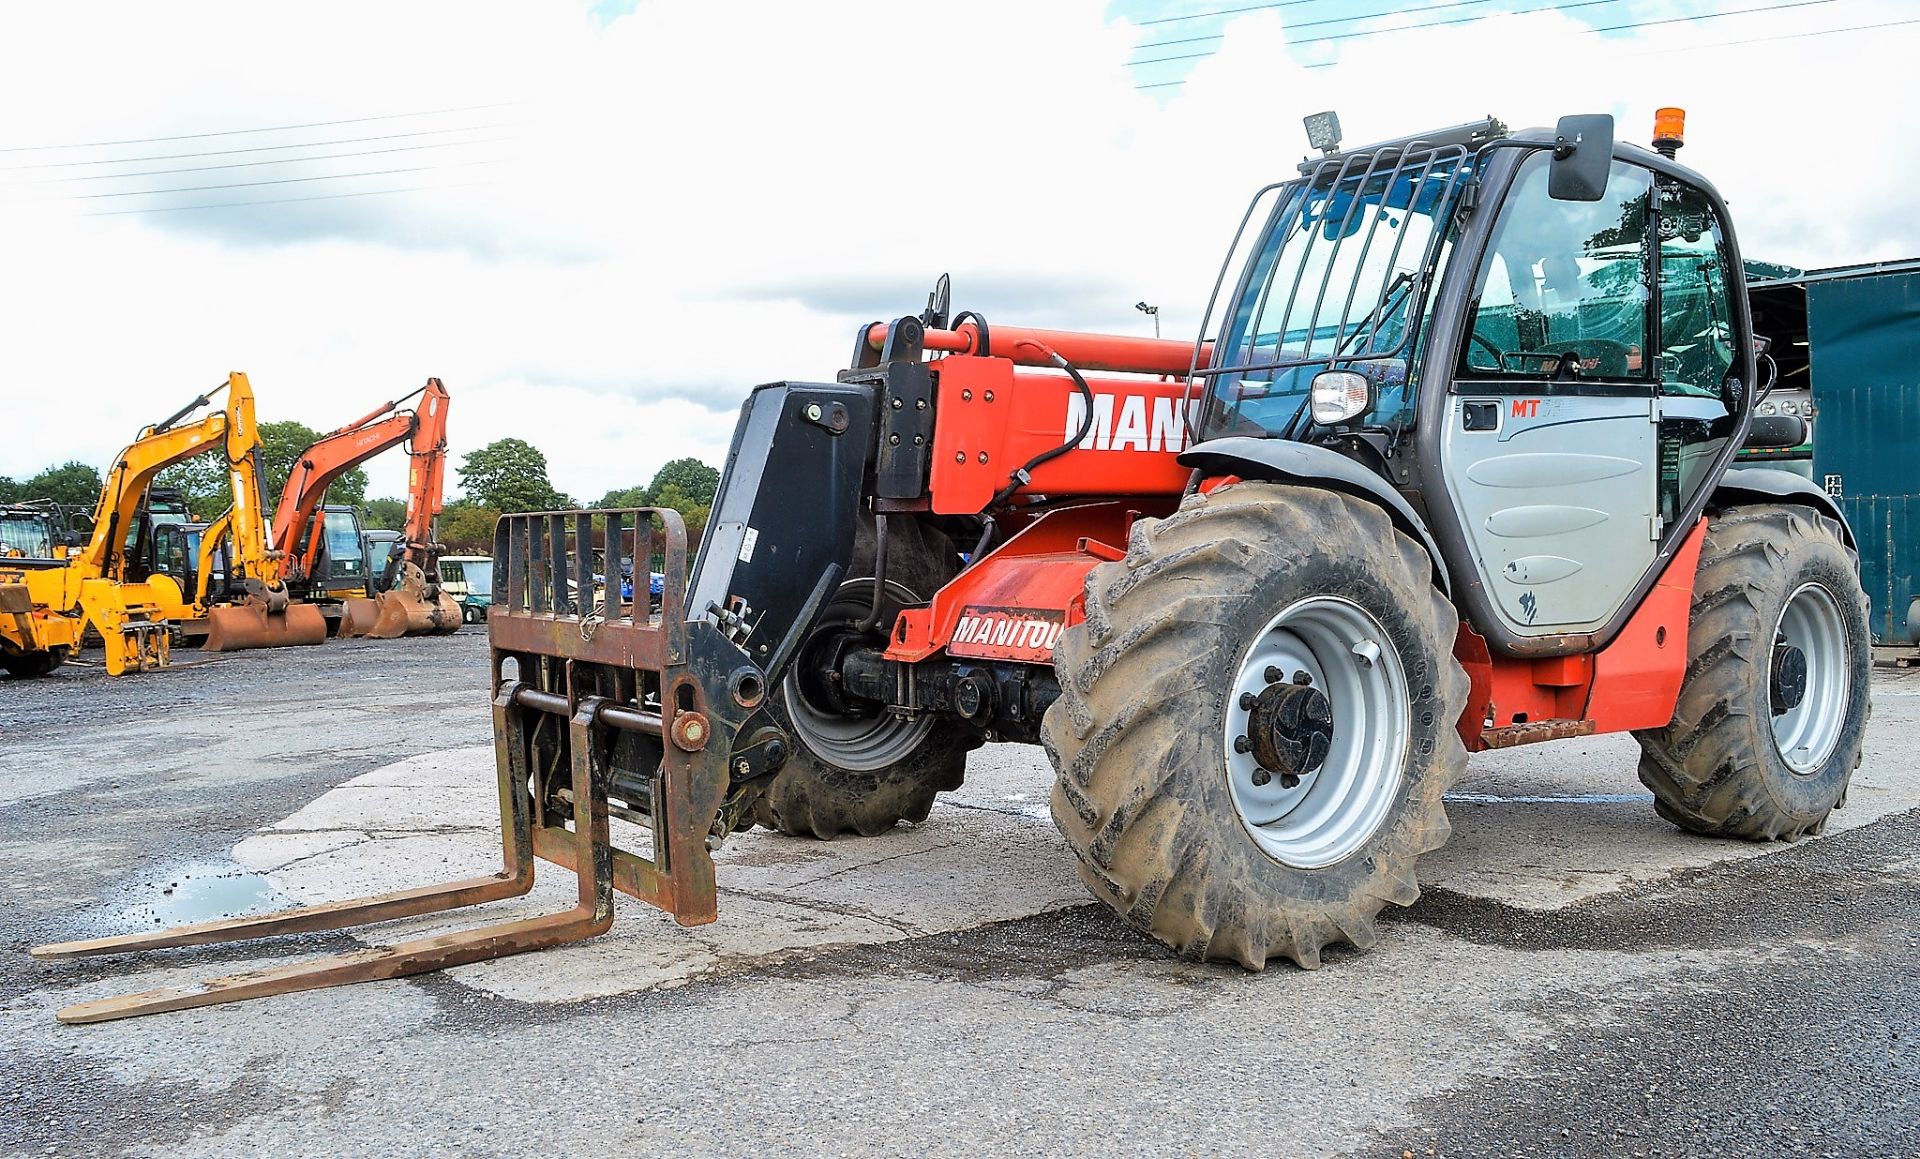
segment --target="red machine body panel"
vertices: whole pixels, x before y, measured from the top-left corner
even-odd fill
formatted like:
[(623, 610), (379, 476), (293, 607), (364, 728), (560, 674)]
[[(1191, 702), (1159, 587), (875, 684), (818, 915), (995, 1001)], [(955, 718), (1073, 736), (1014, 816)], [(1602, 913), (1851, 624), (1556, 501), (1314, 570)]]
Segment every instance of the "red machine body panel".
[[(1086, 401), (1071, 379), (1061, 373), (1017, 368), (1007, 359), (949, 356), (934, 364), (939, 420), (934, 432), (930, 485), (932, 511), (939, 514), (971, 514), (981, 511), (1025, 463), (1074, 437), (1087, 415)], [(1022, 493), (1082, 496), (1179, 494), (1191, 472), (1177, 463), (1201, 399), (1183, 380), (1090, 374), (1085, 377), (1094, 397), (1091, 429), (1076, 449), (1035, 468)]]
[(1532, 659), (1492, 655), (1484, 639), (1463, 621), (1454, 650), (1470, 677), (1469, 701), (1458, 728), (1470, 751), (1562, 736), (1659, 728), (1671, 722), (1685, 673), (1693, 586), (1706, 527), (1703, 519), (1679, 548), (1628, 623), (1606, 648), (1594, 654)]
[(886, 658), (909, 663), (925, 659), (944, 649), (955, 656), (1049, 664), (1060, 632), (1084, 619), (1084, 580), (1097, 563), (1122, 558), (1129, 528), (1141, 515), (1160, 515), (1172, 510), (1173, 496), (1124, 503), (1098, 503), (1059, 508), (1043, 514), (939, 591), (927, 607), (904, 610), (897, 619)]

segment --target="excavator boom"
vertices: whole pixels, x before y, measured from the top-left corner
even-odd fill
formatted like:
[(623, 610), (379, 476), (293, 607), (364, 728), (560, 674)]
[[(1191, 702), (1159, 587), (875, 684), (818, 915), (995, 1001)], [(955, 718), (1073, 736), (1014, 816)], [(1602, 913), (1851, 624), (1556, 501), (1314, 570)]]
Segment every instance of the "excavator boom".
[[(320, 579), (324, 524), (317, 516), (329, 485), (349, 469), (397, 445), (407, 442), (410, 461), (406, 527), (389, 566), (398, 572), (380, 577), (371, 598), (349, 598), (341, 610), (339, 635), (385, 637), (454, 631), (461, 621), (457, 603), (439, 589), (434, 526), (441, 509), (449, 396), (439, 378), (430, 378), (420, 390), (383, 405), (318, 440), (298, 457), (273, 519), (275, 541), (287, 546), (284, 574), (297, 593), (313, 600)], [(419, 400), (411, 409), (399, 409), (417, 396)]]

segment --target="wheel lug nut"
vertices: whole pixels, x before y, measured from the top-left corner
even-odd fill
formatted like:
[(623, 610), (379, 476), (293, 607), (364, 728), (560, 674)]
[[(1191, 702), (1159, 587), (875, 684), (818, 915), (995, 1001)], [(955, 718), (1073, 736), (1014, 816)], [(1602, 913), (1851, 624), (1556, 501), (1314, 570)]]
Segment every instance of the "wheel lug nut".
[(1264, 671), (1263, 678), (1267, 684), (1273, 684), (1281, 682), (1284, 678), (1284, 673), (1277, 666), (1267, 666)]
[(1264, 786), (1268, 784), (1272, 778), (1270, 773), (1263, 768), (1256, 767), (1251, 774), (1251, 780), (1255, 786)]
[(1257, 702), (1257, 698), (1250, 692), (1242, 692), (1238, 699), (1238, 705), (1242, 710), (1251, 711), (1255, 706)]
[(1297, 787), (1300, 782), (1300, 778), (1297, 774), (1291, 773), (1283, 773), (1281, 776), (1281, 784), (1283, 788), (1290, 789)]
[(1233, 747), (1236, 753), (1245, 754), (1251, 751), (1252, 745), (1250, 739), (1246, 736), (1242, 735), (1235, 738)]
[(1292, 683), (1299, 686), (1311, 686), (1313, 682), (1310, 674), (1304, 670), (1299, 670), (1294, 673), (1292, 677)]

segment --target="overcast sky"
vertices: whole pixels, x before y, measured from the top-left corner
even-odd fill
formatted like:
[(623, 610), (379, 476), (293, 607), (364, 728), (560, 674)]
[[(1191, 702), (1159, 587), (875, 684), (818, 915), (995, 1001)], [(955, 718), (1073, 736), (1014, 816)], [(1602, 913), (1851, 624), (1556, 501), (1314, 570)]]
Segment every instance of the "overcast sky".
[[(1151, 332), (1134, 301), (1158, 302), (1167, 334), (1189, 338), (1246, 198), (1306, 152), (1301, 116), (1332, 107), (1354, 144), (1494, 114), (1519, 127), (1573, 112), (1614, 112), (1624, 138), (1645, 140), (1657, 105), (1689, 109), (1687, 161), (1713, 178), (1732, 204), (1745, 255), (1811, 266), (1920, 255), (1920, 101), (1914, 101), (1920, 6), (1912, 0), (1730, 0), (1304, 0), (1197, 18), (1255, 0), (973, 0), (965, 5), (880, 2), (233, 3), (8, 5), (0, 16), (0, 320), (1, 473), (19, 477), (67, 457), (103, 465), (138, 430), (238, 369), (250, 372), (265, 420), (291, 418), (328, 430), (436, 375), (449, 385), (454, 455), (512, 434), (546, 451), (556, 485), (582, 499), (646, 481), (664, 460), (689, 453), (719, 464), (745, 390), (776, 378), (828, 378), (846, 362), (858, 322), (918, 311), (935, 276), (952, 271), (956, 306), (1020, 324)], [(402, 490), (405, 466), (391, 456), (369, 464), (375, 495)]]

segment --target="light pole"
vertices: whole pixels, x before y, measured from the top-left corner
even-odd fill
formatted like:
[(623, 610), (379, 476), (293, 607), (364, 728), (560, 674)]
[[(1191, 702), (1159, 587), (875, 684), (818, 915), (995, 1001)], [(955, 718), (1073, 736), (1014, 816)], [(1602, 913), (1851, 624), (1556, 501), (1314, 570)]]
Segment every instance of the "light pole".
[(1143, 313), (1152, 317), (1156, 339), (1160, 338), (1159, 307), (1155, 305), (1151, 305), (1143, 301), (1135, 303), (1135, 308)]

